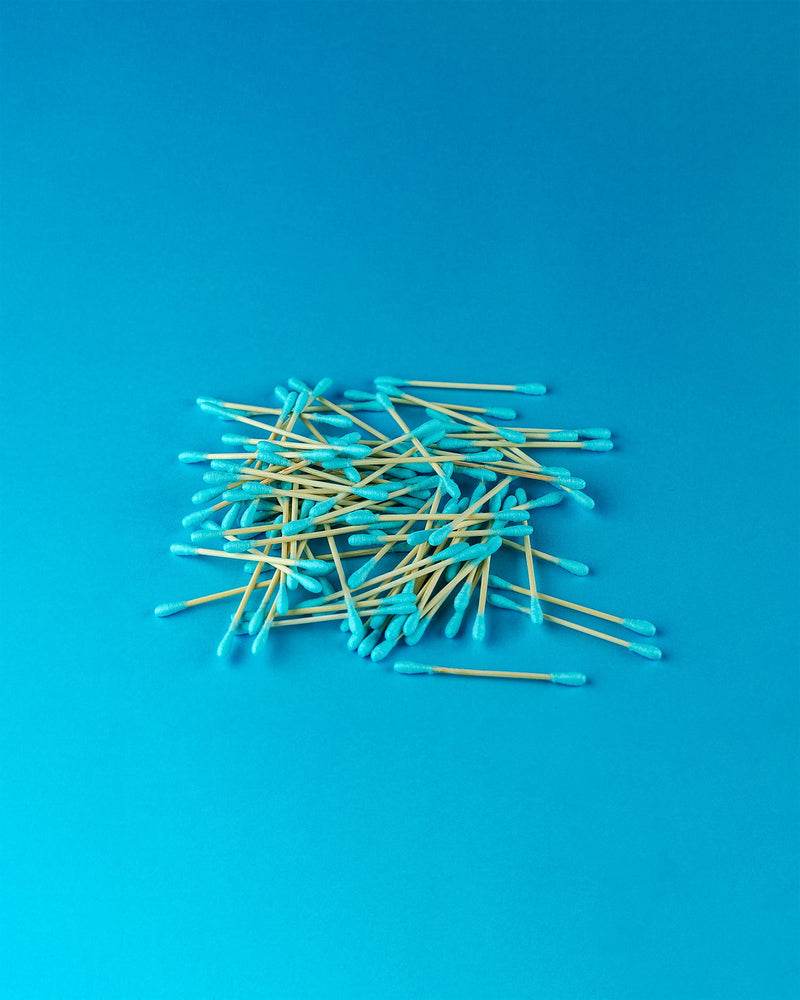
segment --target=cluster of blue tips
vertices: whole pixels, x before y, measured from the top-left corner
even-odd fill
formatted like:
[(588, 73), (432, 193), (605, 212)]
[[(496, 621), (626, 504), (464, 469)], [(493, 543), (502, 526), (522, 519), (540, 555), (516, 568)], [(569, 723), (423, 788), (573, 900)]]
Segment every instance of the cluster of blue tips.
[[(310, 385), (295, 377), (276, 389), (274, 404), (253, 405), (198, 398), (200, 409), (239, 427), (240, 433), (224, 433), (219, 452), (184, 451), (178, 456), (183, 463), (205, 465), (204, 486), (191, 497), (197, 509), (182, 518), (192, 541), (173, 544), (172, 553), (229, 560), (232, 571), (245, 570), (245, 582), (233, 580), (227, 591), (159, 605), (154, 612), (163, 617), (196, 605), (226, 600), (235, 604), (216, 652), (227, 657), (239, 635), (249, 635), (254, 654), (264, 650), (273, 627), (340, 621), (349, 649), (378, 663), (401, 645), (416, 646), (434, 620), (442, 620), (446, 637), (456, 638), (469, 615), (472, 638), (484, 642), (492, 607), (525, 613), (534, 627), (552, 623), (610, 641), (652, 660), (662, 656), (657, 646), (618, 637), (549, 613), (555, 604), (647, 637), (656, 631), (649, 622), (609, 614), (543, 594), (536, 581), (536, 567), (549, 563), (581, 577), (589, 571), (585, 563), (540, 551), (533, 546), (533, 513), (568, 501), (590, 510), (594, 505), (583, 480), (563, 466), (550, 464), (549, 450), (610, 451), (611, 433), (603, 427), (565, 428), (510, 427), (518, 414), (510, 407), (468, 405), (430, 398), (430, 389), (497, 389), (535, 397), (546, 393), (540, 382), (501, 386), (424, 382), (385, 376), (375, 380), (374, 391), (347, 390), (334, 402), (329, 378)], [(519, 554), (523, 582), (515, 585), (496, 572), (499, 551)], [(584, 676), (528, 674), (548, 679)]]

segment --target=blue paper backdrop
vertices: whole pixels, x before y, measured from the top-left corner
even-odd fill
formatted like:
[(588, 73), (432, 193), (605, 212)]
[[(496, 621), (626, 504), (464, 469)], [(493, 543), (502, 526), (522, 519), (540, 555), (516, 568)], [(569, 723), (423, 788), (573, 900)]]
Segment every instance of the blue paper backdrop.
[[(21, 998), (401, 998), (522, 1000), (781, 1000), (798, 996), (798, 529), (798, 5), (794, 3), (296, 3), (2, 4), (2, 385), (5, 419), (0, 824), (3, 994)], [(608, 644), (494, 613), (486, 646), (431, 634), (417, 654), (470, 666), (584, 669), (593, 682), (582, 690), (440, 677), (409, 679), (347, 653), (336, 627), (277, 631), (261, 661), (241, 648), (226, 667), (213, 656), (226, 616), (220, 607), (155, 620), (152, 606), (226, 586), (230, 570), (168, 555), (199, 474), (175, 461), (180, 449), (215, 447), (221, 426), (193, 406), (197, 394), (259, 402), (291, 374), (364, 388), (385, 372), (413, 378), (547, 382), (550, 395), (521, 401), (527, 424), (613, 427), (618, 448), (608, 455), (563, 456), (598, 502), (592, 513), (564, 505), (536, 519), (541, 546), (592, 565), (585, 580), (541, 569), (546, 591), (659, 624), (665, 660), (653, 665)]]

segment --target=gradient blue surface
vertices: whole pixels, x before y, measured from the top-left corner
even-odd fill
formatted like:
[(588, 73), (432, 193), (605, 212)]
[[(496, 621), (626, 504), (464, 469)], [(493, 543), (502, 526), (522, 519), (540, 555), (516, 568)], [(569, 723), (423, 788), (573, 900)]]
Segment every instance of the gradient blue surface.
[[(569, 4), (16, 4), (2, 3), (2, 388), (5, 413), (0, 823), (3, 994), (17, 998), (401, 998), (522, 1000), (785, 1000), (798, 992), (798, 527), (798, 5), (769, 3)], [(593, 566), (589, 578), (542, 573), (561, 596), (658, 623), (666, 658), (654, 665), (608, 645), (494, 614), (486, 647), (430, 636), (427, 654), (471, 666), (584, 670), (593, 681), (584, 689), (398, 675), (348, 654), (336, 628), (280, 633), (261, 662), (243, 653), (221, 669), (213, 653), (225, 625), (218, 609), (154, 620), (153, 605), (210, 591), (229, 572), (168, 555), (198, 476), (175, 460), (180, 449), (214, 446), (221, 426), (193, 406), (198, 394), (257, 401), (291, 374), (362, 388), (380, 375), (548, 383), (552, 394), (524, 402), (524, 413), (547, 426), (601, 424), (614, 428), (617, 450), (568, 462), (588, 479), (598, 509), (542, 511), (542, 544)]]

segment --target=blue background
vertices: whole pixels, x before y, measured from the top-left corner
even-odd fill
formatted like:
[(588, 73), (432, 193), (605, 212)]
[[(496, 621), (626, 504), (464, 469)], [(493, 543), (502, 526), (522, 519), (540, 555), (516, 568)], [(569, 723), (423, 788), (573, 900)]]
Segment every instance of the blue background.
[[(15, 998), (316, 998), (780, 1000), (798, 995), (798, 964), (798, 230), (798, 4), (300, 3), (2, 4), (2, 387), (5, 421), (0, 829), (3, 994)], [(496, 611), (486, 646), (429, 635), (418, 655), (471, 666), (584, 669), (593, 682), (582, 689), (444, 678), (409, 679), (347, 653), (335, 626), (276, 631), (262, 661), (242, 649), (222, 668), (213, 654), (225, 623), (221, 606), (155, 620), (152, 606), (226, 586), (230, 570), (168, 555), (199, 474), (175, 461), (182, 448), (214, 448), (222, 426), (193, 406), (197, 394), (259, 402), (291, 374), (363, 388), (385, 372), (413, 378), (547, 382), (551, 395), (522, 401), (527, 424), (612, 426), (618, 447), (609, 455), (564, 456), (598, 502), (592, 513), (564, 504), (536, 520), (541, 547), (590, 563), (589, 578), (541, 570), (542, 588), (609, 611), (656, 620), (666, 658), (654, 665), (612, 646)]]

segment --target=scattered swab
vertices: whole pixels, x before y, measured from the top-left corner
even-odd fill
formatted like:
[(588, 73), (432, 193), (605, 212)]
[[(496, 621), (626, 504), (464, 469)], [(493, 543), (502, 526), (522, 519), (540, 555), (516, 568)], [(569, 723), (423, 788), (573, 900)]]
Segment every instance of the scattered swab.
[(394, 665), (394, 671), (405, 674), (441, 674), (462, 675), (489, 678), (498, 678), (547, 681), (554, 683), (572, 686), (580, 686), (585, 684), (587, 679), (583, 673), (558, 673), (552, 674), (468, 669), (447, 667), (419, 663), (412, 661), (397, 661)]

